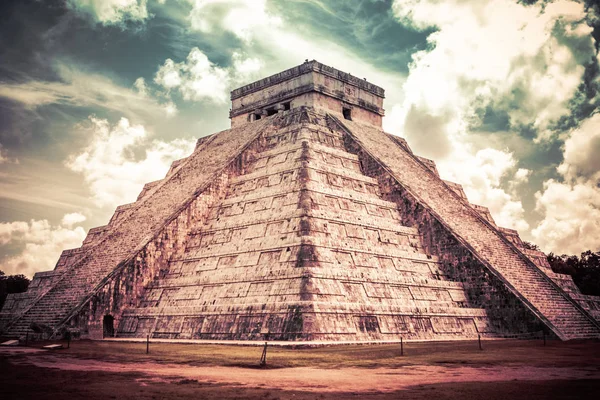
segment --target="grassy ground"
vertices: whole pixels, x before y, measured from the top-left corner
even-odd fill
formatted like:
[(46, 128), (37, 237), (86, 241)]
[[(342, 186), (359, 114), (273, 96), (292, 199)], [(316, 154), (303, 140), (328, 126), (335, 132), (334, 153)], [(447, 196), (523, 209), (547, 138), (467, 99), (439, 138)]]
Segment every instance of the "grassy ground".
[[(295, 349), (275, 347), (268, 347), (268, 366), (275, 368), (306, 367), (325, 368), (342, 368), (353, 367), (370, 368), (383, 367), (392, 368), (413, 365), (466, 365), (473, 366), (524, 365), (542, 367), (597, 366), (600, 359), (600, 342), (588, 341), (572, 341), (568, 342), (550, 341), (544, 346), (542, 341), (496, 340), (482, 342), (483, 351), (479, 350), (477, 341), (404, 343), (404, 357), (399, 345), (351, 345)], [(146, 343), (83, 341), (72, 341), (71, 348), (62, 350), (60, 354), (68, 354), (76, 357), (126, 363), (151, 361), (197, 365), (243, 366), (253, 366), (258, 364), (262, 351), (262, 347), (157, 343), (150, 342), (150, 353), (146, 355)], [(46, 342), (32, 344), (32, 347), (42, 347)]]
[[(504, 400), (529, 399), (594, 399), (600, 392), (600, 380), (552, 380), (552, 376), (540, 381), (470, 382), (416, 385), (404, 390), (393, 392), (378, 392), (375, 386), (371, 392), (328, 392), (322, 393), (266, 388), (259, 382), (253, 387), (198, 381), (194, 379), (178, 379), (164, 380), (138, 373), (121, 373), (98, 371), (74, 371), (37, 367), (19, 362), (20, 355), (7, 356), (0, 353), (0, 398), (5, 399), (182, 399), (186, 398), (213, 399), (397, 399)], [(600, 342), (550, 342), (545, 346), (539, 341), (485, 341), (481, 352), (475, 342), (415, 343), (405, 344), (403, 357), (397, 345), (356, 345), (300, 349), (268, 348), (268, 367), (275, 368), (308, 367), (325, 369), (336, 368), (400, 368), (404, 366), (445, 366), (451, 374), (454, 367), (526, 366), (535, 367), (583, 367), (598, 368), (600, 359)], [(220, 345), (195, 345), (156, 343), (150, 343), (150, 355), (145, 353), (145, 344), (136, 343), (73, 341), (70, 348), (51, 353), (59, 359), (77, 358), (115, 362), (127, 365), (131, 363), (154, 362), (187, 365), (256, 367), (263, 348)], [(45, 343), (36, 343), (31, 347), (40, 347)]]

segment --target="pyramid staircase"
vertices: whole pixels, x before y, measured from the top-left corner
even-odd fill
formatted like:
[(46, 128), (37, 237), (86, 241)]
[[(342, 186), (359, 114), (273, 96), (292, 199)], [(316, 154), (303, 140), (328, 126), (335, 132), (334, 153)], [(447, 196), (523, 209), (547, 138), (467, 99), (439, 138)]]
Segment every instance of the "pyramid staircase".
[(340, 130), (352, 137), (359, 147), (387, 171), (402, 188), (441, 223), (481, 262), (492, 272), (531, 310), (562, 340), (600, 337), (600, 324), (498, 230), (462, 199), (443, 181), (416, 157), (397, 144), (380, 130), (374, 127), (350, 121), (342, 121), (334, 116), (330, 116)]
[(485, 309), (467, 307), (461, 283), (441, 279), (437, 266), (437, 259), (424, 252), (417, 228), (403, 226), (395, 204), (381, 199), (377, 181), (362, 174), (357, 157), (345, 150), (342, 136), (327, 129), (325, 115), (304, 109), (288, 116), (279, 129), (265, 136), (265, 145), (243, 173), (230, 181), (225, 198), (212, 206), (207, 220), (189, 235), (184, 254), (170, 260), (168, 271), (149, 285), (139, 307), (125, 310), (118, 331), (118, 336), (143, 336), (148, 333), (158, 338), (177, 339), (259, 339), (265, 337), (283, 340), (394, 340), (401, 335), (424, 339), (439, 338), (473, 337), (487, 329)]
[(352, 341), (396, 340), (403, 338), (440, 340), (529, 334), (546, 327), (562, 340), (600, 337), (600, 324), (520, 246), (517, 233), (496, 226), (487, 208), (469, 204), (460, 186), (440, 179), (433, 161), (415, 156), (405, 142), (380, 130), (384, 89), (313, 61), (233, 91), (232, 128), (199, 140), (193, 155), (175, 162), (164, 179), (146, 184), (136, 202), (118, 207), (108, 226), (91, 229), (81, 249), (64, 252), (54, 272), (35, 275), (45, 281), (23, 296), (11, 296), (0, 316), (1, 333), (10, 336), (24, 335), (33, 323), (49, 326), (57, 332), (66, 327), (80, 332), (82, 337), (99, 338), (107, 335), (177, 339), (254, 339)]
[(9, 314), (9, 318), (4, 317), (2, 329), (6, 336), (24, 336), (32, 323), (49, 326), (57, 330), (85, 303), (103, 286), (108, 282), (111, 275), (131, 261), (164, 227), (171, 220), (181, 213), (182, 209), (193, 199), (200, 195), (205, 188), (219, 178), (223, 171), (248, 144), (254, 141), (272, 122), (265, 120), (254, 125), (228, 130), (212, 136), (207, 140), (200, 140), (195, 152), (146, 196), (126, 209), (115, 224), (94, 244), (89, 246), (80, 260), (64, 269), (59, 277), (53, 280), (52, 285), (16, 313)]

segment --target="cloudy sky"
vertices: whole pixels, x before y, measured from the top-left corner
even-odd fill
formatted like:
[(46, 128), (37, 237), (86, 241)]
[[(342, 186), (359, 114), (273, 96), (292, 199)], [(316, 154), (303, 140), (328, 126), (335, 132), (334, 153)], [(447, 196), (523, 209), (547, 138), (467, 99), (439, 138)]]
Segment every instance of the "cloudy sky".
[(31, 275), (37, 271), (52, 269), (62, 249), (78, 247), (89, 228), (106, 224), (117, 205), (134, 201), (145, 182), (162, 178), (173, 160), (189, 155), (197, 138), (228, 128), (229, 90), (313, 58), (386, 88), (384, 128), (389, 132), (406, 138), (416, 153), (435, 160), (443, 178), (463, 184), (471, 202), (488, 206), (499, 225), (518, 229), (523, 238), (539, 244), (544, 251), (573, 254), (589, 249), (600, 250), (600, 112), (600, 72), (598, 51), (600, 36), (600, 9), (594, 1), (434, 0), (5, 0), (0, 3), (0, 270)]

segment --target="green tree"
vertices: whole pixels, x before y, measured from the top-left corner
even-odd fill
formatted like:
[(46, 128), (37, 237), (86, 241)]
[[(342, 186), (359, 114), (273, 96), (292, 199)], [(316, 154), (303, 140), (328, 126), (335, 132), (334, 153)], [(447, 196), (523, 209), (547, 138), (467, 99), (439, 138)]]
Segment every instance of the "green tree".
[(527, 249), (531, 250), (535, 250), (540, 251), (540, 250), (539, 246), (533, 243), (527, 241), (523, 241), (523, 246)]
[(558, 273), (571, 275), (575, 283), (583, 294), (600, 296), (600, 252), (593, 252), (589, 250), (580, 254), (580, 258), (575, 255), (570, 256), (565, 254), (557, 256), (552, 253), (547, 255), (547, 259), (553, 271)]
[(29, 286), (30, 282), (28, 278), (21, 274), (17, 275), (7, 275), (2, 271), (0, 271), (0, 310), (1, 310), (8, 294), (25, 292)]

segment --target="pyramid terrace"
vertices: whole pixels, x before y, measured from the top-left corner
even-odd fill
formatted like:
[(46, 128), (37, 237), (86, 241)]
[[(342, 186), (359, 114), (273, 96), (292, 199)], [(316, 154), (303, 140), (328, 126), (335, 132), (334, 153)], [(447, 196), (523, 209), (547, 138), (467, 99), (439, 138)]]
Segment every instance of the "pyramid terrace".
[(523, 337), (544, 330), (563, 340), (600, 337), (600, 298), (581, 294), (569, 276), (552, 273), (543, 252), (526, 248), (516, 231), (497, 226), (487, 208), (470, 203), (460, 185), (440, 179), (435, 162), (415, 155), (405, 140), (382, 131), (384, 90), (369, 82), (312, 60), (232, 91), (231, 129), (200, 138), (191, 156), (174, 162), (164, 179), (146, 184), (135, 202), (118, 207), (107, 225), (90, 230), (81, 248), (63, 251), (53, 271), (37, 273), (27, 293), (9, 295), (0, 315), (0, 330), (4, 335), (18, 337), (34, 331), (45, 337), (58, 337), (68, 332), (80, 338), (156, 338), (178, 340), (255, 340), (353, 342), (468, 339), (478, 337)]

